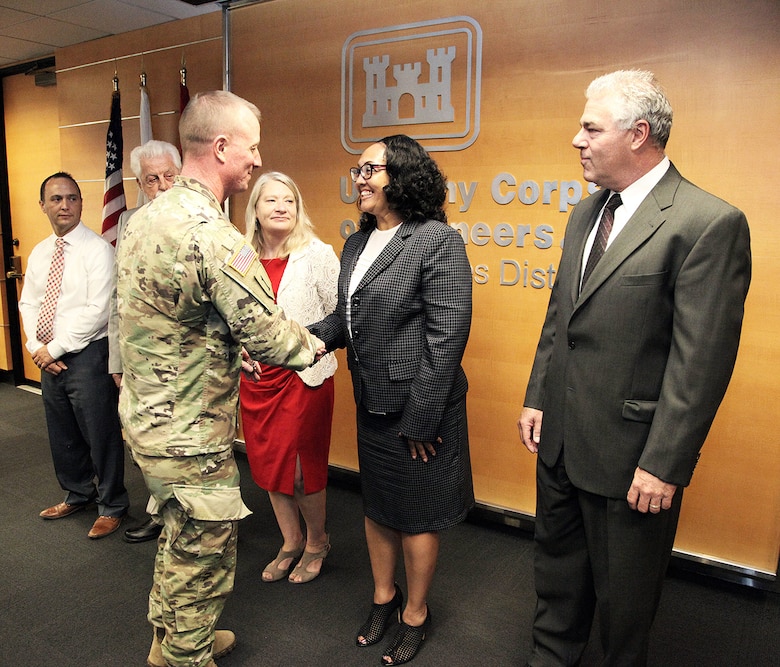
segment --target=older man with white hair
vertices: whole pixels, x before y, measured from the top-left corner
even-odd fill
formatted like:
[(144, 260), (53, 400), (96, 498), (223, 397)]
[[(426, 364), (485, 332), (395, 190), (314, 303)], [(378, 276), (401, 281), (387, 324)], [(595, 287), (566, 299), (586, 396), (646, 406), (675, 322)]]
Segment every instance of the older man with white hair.
[[(182, 164), (178, 149), (171, 143), (153, 139), (134, 148), (130, 156), (131, 168), (145, 204), (173, 186), (174, 177), (180, 173)], [(109, 369), (118, 387), (121, 383), (122, 367), (119, 352), (118, 319), (114, 287), (111, 302), (109, 330)], [(159, 538), (162, 526), (149, 515), (145, 522), (124, 532), (124, 541), (131, 543), (139, 543)], [(119, 218), (117, 233), (117, 248), (120, 243), (129, 220), (140, 208), (140, 206), (123, 212)]]

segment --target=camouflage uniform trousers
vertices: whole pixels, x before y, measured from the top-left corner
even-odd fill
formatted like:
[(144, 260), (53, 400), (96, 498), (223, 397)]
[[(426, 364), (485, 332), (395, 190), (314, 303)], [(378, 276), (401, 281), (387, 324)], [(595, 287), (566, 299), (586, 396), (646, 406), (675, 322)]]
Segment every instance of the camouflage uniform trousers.
[(165, 524), (158, 543), (152, 588), (149, 597), (148, 621), (156, 628), (165, 628), (165, 637), (162, 642), (163, 657), (171, 667), (202, 667), (210, 662), (217, 621), (234, 586), (237, 546), (237, 521), (249, 513), (241, 499), (239, 487), (239, 472), (231, 449), (212, 454), (183, 457), (151, 457), (134, 452), (133, 456), (140, 468), (151, 496), (149, 507), (150, 513)]

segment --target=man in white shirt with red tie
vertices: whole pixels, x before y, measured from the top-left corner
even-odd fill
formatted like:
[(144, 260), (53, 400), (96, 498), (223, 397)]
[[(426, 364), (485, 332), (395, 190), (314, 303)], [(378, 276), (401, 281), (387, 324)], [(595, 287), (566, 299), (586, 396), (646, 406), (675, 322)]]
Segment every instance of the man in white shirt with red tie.
[(41, 385), (54, 468), (59, 484), (67, 494), (64, 501), (42, 511), (40, 516), (45, 519), (60, 519), (93, 504), (97, 503), (98, 517), (88, 534), (93, 539), (105, 537), (118, 529), (130, 505), (124, 483), (124, 450), (117, 410), (117, 388), (108, 372), (108, 347), (107, 330), (113, 261), (113, 247), (81, 222), (82, 198), (79, 186), (70, 174), (59, 172), (46, 178), (41, 186), (39, 203), (54, 233), (35, 246), (29, 257), (19, 305), (27, 339), (26, 346), (41, 374)]

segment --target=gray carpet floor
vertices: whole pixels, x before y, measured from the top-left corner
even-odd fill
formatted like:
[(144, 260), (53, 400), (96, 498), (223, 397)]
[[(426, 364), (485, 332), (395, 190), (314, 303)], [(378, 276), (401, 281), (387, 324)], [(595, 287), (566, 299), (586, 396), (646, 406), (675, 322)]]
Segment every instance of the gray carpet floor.
[[(95, 517), (93, 509), (56, 521), (41, 521), (38, 512), (64, 498), (52, 470), (41, 397), (0, 381), (0, 666), (31, 667), (143, 667), (152, 634), (146, 619), (146, 598), (151, 581), (154, 543), (130, 545), (121, 540), (121, 531), (99, 541), (85, 537)], [(241, 522), (236, 585), (220, 624), (237, 632), (239, 646), (219, 663), (220, 667), (378, 666), (384, 643), (368, 648), (354, 647), (354, 635), (369, 610), (372, 591), (368, 559), (363, 536), (360, 491), (342, 479), (328, 487), (328, 511), (332, 550), (318, 579), (306, 585), (264, 584), (259, 577), (264, 564), (275, 556), (281, 542), (267, 495), (252, 483), (245, 457), (238, 453), (245, 501), (254, 514)], [(440, 564), (429, 601), (434, 623), (430, 634), (414, 663), (417, 667), (478, 665), (482, 667), (522, 665), (528, 650), (534, 602), (531, 535), (520, 530), (469, 521), (443, 534)], [(673, 572), (667, 580), (652, 638), (651, 666), (780, 666), (780, 594), (695, 575)], [(126, 481), (133, 505), (125, 527), (143, 521), (146, 494), (140, 474), (128, 461)], [(582, 664), (598, 665), (600, 654), (596, 627)]]

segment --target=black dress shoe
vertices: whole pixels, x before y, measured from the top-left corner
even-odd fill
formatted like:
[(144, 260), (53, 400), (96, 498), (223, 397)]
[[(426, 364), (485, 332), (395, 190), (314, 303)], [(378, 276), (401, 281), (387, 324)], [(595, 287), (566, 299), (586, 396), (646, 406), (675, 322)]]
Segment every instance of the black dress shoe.
[(129, 543), (139, 543), (159, 538), (162, 529), (162, 526), (158, 524), (152, 519), (150, 518), (147, 522), (133, 529), (129, 529), (125, 531), (123, 539)]

